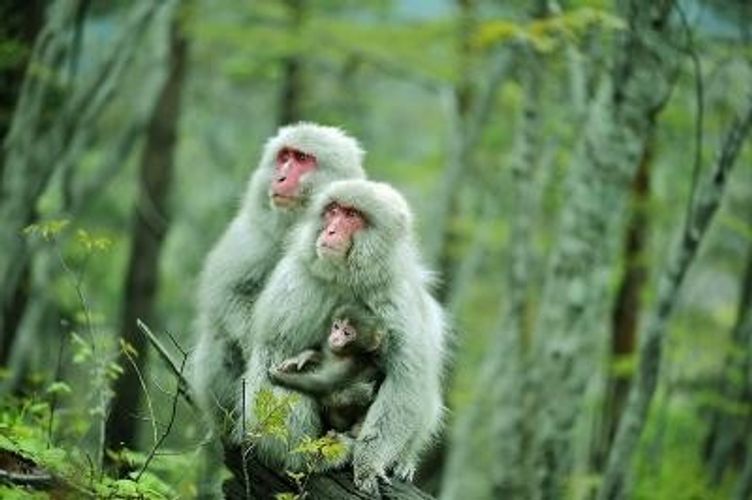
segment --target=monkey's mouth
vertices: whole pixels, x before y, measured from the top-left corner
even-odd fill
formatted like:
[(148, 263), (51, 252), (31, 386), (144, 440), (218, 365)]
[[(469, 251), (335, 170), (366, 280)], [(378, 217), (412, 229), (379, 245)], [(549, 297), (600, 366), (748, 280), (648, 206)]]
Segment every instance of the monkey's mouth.
[(299, 202), (299, 198), (295, 196), (288, 196), (275, 193), (271, 193), (271, 201), (274, 206), (281, 208), (288, 208), (292, 207), (297, 206)]
[(317, 254), (319, 258), (340, 259), (344, 259), (347, 255), (349, 249), (343, 249), (329, 244), (325, 242), (318, 242), (316, 246)]

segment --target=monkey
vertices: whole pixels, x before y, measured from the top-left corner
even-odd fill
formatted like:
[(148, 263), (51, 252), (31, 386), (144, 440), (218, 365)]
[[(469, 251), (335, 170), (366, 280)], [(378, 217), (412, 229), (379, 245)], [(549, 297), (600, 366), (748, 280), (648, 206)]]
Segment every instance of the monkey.
[[(421, 453), (440, 427), (443, 413), (441, 380), (443, 371), (446, 323), (443, 310), (431, 294), (434, 279), (422, 262), (413, 235), (412, 211), (400, 193), (387, 184), (362, 180), (342, 180), (330, 184), (317, 196), (291, 237), (290, 244), (255, 303), (247, 344), (250, 348), (245, 373), (245, 405), (242, 410), (247, 429), (254, 428), (259, 417), (253, 414), (256, 395), (263, 389), (282, 395), (289, 389), (273, 385), (268, 375), (269, 368), (321, 341), (336, 305), (353, 300), (366, 306), (384, 326), (385, 339), (380, 361), (384, 376), (352, 448), (354, 479), (359, 488), (371, 492), (378, 492), (378, 480), (390, 472), (403, 479), (411, 479)], [(288, 440), (261, 437), (254, 444), (257, 457), (271, 466), (300, 471), (305, 465), (298, 453), (289, 453), (304, 436), (316, 437), (323, 431), (315, 399), (303, 395), (292, 408), (287, 420)], [(239, 428), (233, 438), (244, 439)]]
[(225, 440), (236, 417), (233, 413), (241, 393), (241, 377), (245, 364), (243, 341), (249, 328), (254, 302), (281, 255), (284, 242), (291, 228), (304, 212), (312, 196), (328, 183), (338, 179), (365, 178), (362, 162), (365, 153), (358, 142), (339, 128), (302, 122), (280, 128), (265, 144), (259, 164), (250, 177), (239, 210), (206, 258), (198, 280), (196, 316), (193, 327), (198, 339), (191, 353), (187, 375), (193, 397), (211, 430), (203, 461), (207, 470), (199, 473), (199, 490), (206, 496), (216, 496), (218, 487), (216, 465), (221, 462), (220, 440)]
[(283, 127), (265, 144), (260, 163), (251, 176), (239, 211), (207, 257), (198, 284), (198, 315), (195, 329), (198, 334), (189, 377), (194, 395), (199, 405), (215, 423), (224, 424), (228, 415), (235, 409), (235, 399), (241, 395), (239, 383), (244, 365), (241, 341), (249, 327), (253, 304), (282, 252), (282, 246), (288, 231), (304, 210), (311, 196), (323, 186), (337, 179), (366, 177), (362, 165), (364, 153), (357, 141), (337, 128), (302, 122), (294, 125)]
[[(308, 349), (270, 368), (269, 375), (273, 383), (310, 395), (318, 401), (328, 427), (337, 432), (346, 433), (353, 438), (357, 438), (366, 411), (373, 400), (382, 375), (379, 365), (379, 352), (383, 345), (384, 332), (376, 318), (356, 304), (348, 304), (339, 307), (334, 313), (328, 338), (318, 350)], [(312, 364), (314, 369), (307, 369)]]

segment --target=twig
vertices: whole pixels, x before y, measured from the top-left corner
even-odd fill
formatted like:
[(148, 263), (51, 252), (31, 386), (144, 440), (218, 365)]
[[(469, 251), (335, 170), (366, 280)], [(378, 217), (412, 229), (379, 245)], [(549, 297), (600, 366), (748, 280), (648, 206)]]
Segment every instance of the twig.
[[(250, 481), (247, 464), (247, 458), (252, 446), (248, 446), (243, 444), (241, 450), (241, 457), (243, 468), (243, 475), (246, 499), (250, 500)], [(245, 444), (246, 428), (246, 417), (245, 413), (246, 403), (245, 398), (246, 400), (246, 380), (243, 376), (241, 386), (241, 427), (242, 431), (241, 442)]]
[[(178, 380), (178, 392), (190, 406), (195, 408), (195, 404), (189, 390), (189, 385), (182, 372), (182, 368), (179, 369), (169, 353), (149, 328), (142, 320), (137, 319), (136, 323), (138, 328), (150, 343), (157, 351), (161, 358), (172, 372)], [(189, 355), (177, 342), (169, 332), (167, 333), (172, 342), (181, 353), (185, 360)]]
[(12, 472), (0, 469), (0, 483), (18, 486), (27, 486), (36, 489), (49, 489), (53, 487), (55, 483), (54, 477), (48, 474), (25, 474)]
[(157, 423), (151, 397), (141, 372), (137, 364), (130, 353), (131, 346), (123, 340), (121, 338), (121, 350), (131, 365), (136, 374), (142, 389), (145, 395), (149, 415), (148, 419), (151, 423), (153, 434), (153, 442), (156, 443), (158, 439), (158, 434)]
[(178, 374), (178, 379), (176, 385), (176, 390), (173, 397), (170, 417), (165, 430), (158, 440), (154, 445), (148, 455), (141, 469), (135, 478), (135, 481), (138, 482), (144, 473), (145, 473), (159, 448), (163, 443), (170, 433), (176, 419), (177, 413), (177, 406), (180, 394), (182, 394), (180, 390), (181, 383), (184, 379), (182, 374), (187, 360), (187, 353), (183, 353), (183, 357)]
[[(50, 448), (52, 443), (53, 422), (58, 401), (57, 392), (54, 392), (50, 404), (50, 413), (48, 422), (47, 437), (48, 438), (47, 447)], [(60, 340), (60, 344), (58, 352), (58, 357), (55, 371), (53, 379), (53, 382), (61, 379), (62, 365), (62, 361), (65, 344), (65, 334), (62, 334)]]

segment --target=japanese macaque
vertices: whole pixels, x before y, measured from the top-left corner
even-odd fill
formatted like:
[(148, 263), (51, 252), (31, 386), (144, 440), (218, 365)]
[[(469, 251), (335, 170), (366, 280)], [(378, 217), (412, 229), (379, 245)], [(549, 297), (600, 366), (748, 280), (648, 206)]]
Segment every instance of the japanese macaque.
[(374, 398), (382, 376), (379, 364), (379, 352), (383, 345), (384, 332), (379, 323), (371, 314), (355, 304), (349, 304), (338, 308), (334, 315), (328, 338), (320, 350), (309, 349), (270, 368), (269, 375), (273, 383), (310, 395), (318, 401), (324, 421), (325, 427), (357, 437), (367, 410)]
[[(384, 377), (352, 448), (355, 482), (361, 488), (371, 492), (378, 489), (377, 479), (390, 471), (402, 478), (412, 478), (420, 453), (438, 429), (442, 418), (441, 380), (443, 361), (445, 327), (443, 310), (429, 293), (431, 280), (420, 259), (413, 237), (411, 210), (403, 197), (389, 185), (361, 180), (333, 182), (317, 197), (293, 235), (288, 250), (273, 272), (255, 305), (248, 340), (243, 343), (250, 348), (246, 373), (246, 402), (244, 413), (247, 429), (254, 428), (256, 417), (253, 413), (256, 395), (264, 388), (282, 394), (288, 389), (273, 385), (267, 372), (270, 368), (324, 340), (332, 315), (338, 305), (354, 301), (365, 306), (379, 321), (385, 336), (380, 363)], [(290, 452), (304, 435), (315, 437), (325, 431), (314, 398), (302, 396), (293, 408), (287, 422), (290, 438), (286, 443), (274, 438), (257, 440), (255, 449), (258, 457), (272, 466), (299, 469), (303, 467), (300, 454)]]
[(364, 153), (357, 141), (339, 129), (310, 123), (299, 123), (281, 128), (265, 145), (260, 163), (252, 175), (239, 211), (206, 259), (198, 284), (198, 315), (196, 323), (198, 342), (193, 352), (189, 378), (196, 401), (222, 434), (242, 392), (240, 379), (245, 365), (242, 344), (248, 340), (253, 304), (282, 253), (283, 243), (292, 225), (300, 217), (312, 196), (324, 186), (338, 179), (365, 177), (362, 164)]

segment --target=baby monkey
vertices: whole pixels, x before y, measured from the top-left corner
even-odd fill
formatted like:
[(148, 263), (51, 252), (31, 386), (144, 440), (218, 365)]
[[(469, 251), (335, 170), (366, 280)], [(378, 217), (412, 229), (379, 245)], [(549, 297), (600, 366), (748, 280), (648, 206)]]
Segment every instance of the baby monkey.
[(378, 320), (361, 306), (349, 304), (338, 308), (333, 315), (332, 325), (327, 340), (319, 350), (309, 349), (270, 368), (269, 375), (273, 383), (313, 396), (320, 405), (325, 422), (333, 430), (349, 434), (353, 438), (357, 437), (363, 420), (381, 382), (383, 374), (379, 364), (379, 354), (382, 350), (385, 333)]

